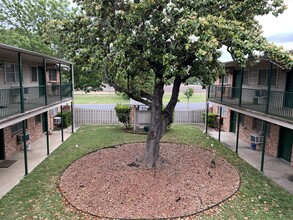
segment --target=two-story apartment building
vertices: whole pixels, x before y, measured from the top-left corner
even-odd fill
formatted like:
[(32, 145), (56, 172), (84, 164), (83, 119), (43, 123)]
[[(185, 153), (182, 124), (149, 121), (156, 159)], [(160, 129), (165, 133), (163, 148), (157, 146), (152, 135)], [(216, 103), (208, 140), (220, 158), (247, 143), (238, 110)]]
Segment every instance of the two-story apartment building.
[[(264, 59), (257, 63), (247, 65), (246, 68), (240, 68), (235, 61), (225, 63), (226, 69), (226, 75), (217, 81), (208, 90), (208, 100), (212, 105), (212, 112), (221, 116), (222, 120), (219, 132), (223, 131), (236, 133), (238, 138), (250, 143), (264, 154), (280, 158), (293, 165), (293, 153), (292, 149), (293, 141), (293, 70), (288, 71), (282, 68), (282, 66), (272, 61)], [(263, 167), (263, 157), (262, 159), (262, 169)], [(236, 149), (238, 147), (236, 141)]]
[(64, 112), (62, 106), (72, 104), (73, 78), (73, 64), (67, 61), (41, 54), (18, 48), (2, 44), (0, 44), (0, 160), (8, 159), (16, 151), (24, 150), (26, 157), (26, 151), (30, 144), (39, 138), (45, 133), (47, 134), (47, 146), (49, 154), (49, 138), (48, 136), (54, 125), (54, 118), (58, 111)]

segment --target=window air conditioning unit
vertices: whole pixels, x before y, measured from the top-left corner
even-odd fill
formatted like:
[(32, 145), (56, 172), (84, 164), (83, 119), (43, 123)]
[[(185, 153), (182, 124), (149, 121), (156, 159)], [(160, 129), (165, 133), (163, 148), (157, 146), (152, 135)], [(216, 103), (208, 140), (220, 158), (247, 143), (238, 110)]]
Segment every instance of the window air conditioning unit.
[[(19, 134), (18, 136), (17, 134), (17, 139), (19, 143), (22, 143), (23, 141), (23, 134)], [(27, 142), (30, 138), (30, 134), (28, 133), (26, 133), (25, 138), (25, 139)]]
[(61, 117), (54, 117), (54, 124), (59, 125), (61, 124)]
[(261, 136), (257, 134), (251, 134), (250, 137), (251, 142), (254, 143), (258, 144), (263, 142), (263, 136)]

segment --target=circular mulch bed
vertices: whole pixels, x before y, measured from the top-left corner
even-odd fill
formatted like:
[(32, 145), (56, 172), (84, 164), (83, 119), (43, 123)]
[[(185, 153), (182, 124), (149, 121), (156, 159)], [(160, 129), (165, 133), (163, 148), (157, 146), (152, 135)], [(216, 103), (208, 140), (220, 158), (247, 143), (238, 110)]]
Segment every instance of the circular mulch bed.
[(193, 215), (216, 205), (235, 194), (239, 188), (240, 182), (240, 177), (236, 169), (230, 164), (222, 158), (216, 158), (216, 164), (215, 168), (210, 168), (211, 161), (214, 156), (211, 152), (198, 147), (169, 143), (161, 143), (161, 156), (169, 162), (158, 169), (146, 169), (129, 166), (128, 165), (137, 159), (138, 156), (143, 154), (145, 143), (136, 143), (134, 144), (126, 144), (112, 148), (102, 149), (87, 155), (79, 159), (67, 168), (61, 177), (59, 187), (64, 197), (76, 208), (92, 215), (105, 218), (126, 219), (149, 219), (172, 218)]

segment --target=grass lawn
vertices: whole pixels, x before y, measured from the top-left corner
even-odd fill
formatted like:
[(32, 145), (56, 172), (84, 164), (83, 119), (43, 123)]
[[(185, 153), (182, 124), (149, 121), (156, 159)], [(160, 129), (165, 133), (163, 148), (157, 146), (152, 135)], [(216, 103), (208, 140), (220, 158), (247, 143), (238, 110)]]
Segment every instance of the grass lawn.
[[(66, 207), (58, 188), (59, 177), (68, 166), (77, 159), (90, 152), (105, 147), (125, 143), (145, 141), (147, 136), (131, 134), (123, 132), (122, 127), (118, 125), (114, 126), (83, 126), (48, 157), (26, 177), (10, 192), (0, 200), (0, 219), (86, 219), (81, 212), (73, 211)], [(241, 176), (241, 187), (235, 198), (219, 206), (218, 212), (213, 212), (209, 214), (203, 214), (198, 217), (204, 219), (292, 219), (293, 213), (292, 205), (293, 203), (293, 196), (275, 184), (261, 173), (249, 165), (228, 148), (206, 135), (194, 125), (173, 125), (163, 138), (163, 141), (192, 144), (213, 150), (220, 156), (224, 158), (237, 168)]]
[[(74, 98), (76, 104), (110, 104), (114, 103), (129, 104), (129, 99), (124, 99), (122, 96), (114, 94), (76, 94)], [(203, 93), (198, 93), (200, 94), (195, 94), (190, 98), (190, 102), (205, 102), (206, 95)], [(181, 93), (180, 93), (179, 97), (179, 101), (185, 103), (187, 103), (187, 99), (185, 95)], [(165, 94), (163, 100), (164, 104), (168, 102), (171, 96), (171, 94)]]

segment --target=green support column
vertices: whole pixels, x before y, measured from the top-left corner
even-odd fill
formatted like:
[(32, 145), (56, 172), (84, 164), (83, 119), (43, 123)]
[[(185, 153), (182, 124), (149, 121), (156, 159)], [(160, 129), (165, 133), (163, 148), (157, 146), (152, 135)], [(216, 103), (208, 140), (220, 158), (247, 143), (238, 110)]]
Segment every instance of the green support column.
[(47, 60), (43, 59), (43, 63), (44, 75), (45, 75), (44, 79), (45, 83), (44, 81), (45, 85), (45, 105), (48, 105), (48, 100), (47, 85), (47, 81), (46, 66), (46, 61)]
[(64, 136), (63, 123), (63, 108), (61, 105), (61, 141), (64, 142)]
[(242, 93), (243, 81), (244, 69), (242, 66), (241, 71), (241, 79), (240, 88), (239, 97), (240, 95), (239, 100), (239, 108), (242, 104)]
[(47, 150), (47, 155), (51, 154), (50, 153), (49, 144), (49, 131), (48, 122), (49, 124), (48, 116), (48, 112), (46, 112), (46, 118), (45, 116), (46, 123), (45, 128), (46, 126), (45, 130), (46, 128), (46, 136)]
[(224, 76), (222, 76), (221, 82), (222, 80), (221, 85), (221, 102), (223, 102), (223, 98), (224, 88)]
[(61, 70), (61, 64), (59, 61), (59, 86), (60, 98), (61, 102), (63, 98), (62, 93), (62, 85)]
[(241, 114), (238, 112), (237, 124), (237, 128), (236, 143), (236, 152), (238, 155), (239, 141), (239, 137), (240, 123), (240, 118)]
[(73, 103), (72, 101), (71, 103), (71, 121), (72, 127), (71, 125), (72, 129), (72, 133), (74, 133), (74, 115), (73, 117), (74, 113), (73, 110), (74, 112)]
[(19, 52), (18, 54), (18, 59), (19, 73), (18, 71), (19, 76), (19, 80), (20, 94), (20, 99), (21, 109), (21, 113), (24, 113), (25, 111), (24, 102), (23, 87), (23, 83), (22, 62), (21, 54)]
[(265, 151), (266, 141), (267, 125), (267, 121), (265, 121), (263, 127), (263, 136), (262, 151), (261, 163), (261, 167), (260, 171), (263, 172), (264, 166), (264, 161)]
[(24, 153), (24, 157), (25, 173), (25, 177), (28, 173), (28, 167), (27, 152), (26, 136), (26, 120), (23, 120), (22, 123), (22, 128), (23, 138), (22, 142), (23, 141)]
[(222, 140), (221, 139), (221, 125), (222, 111), (222, 107), (220, 107), (220, 115), (218, 128), (219, 130), (218, 137), (218, 141)]
[[(24, 113), (25, 111), (24, 102), (23, 87), (23, 83), (22, 64), (21, 53), (18, 53), (18, 59), (19, 73), (18, 71), (19, 77), (20, 95), (21, 113)], [(24, 153), (24, 157), (25, 175), (29, 174), (28, 173), (28, 166), (27, 151), (26, 134), (26, 121), (24, 120), (23, 119), (22, 123), (23, 145)]]
[[(71, 73), (71, 83), (72, 97), (74, 100), (74, 68), (73, 64), (70, 65)], [(71, 105), (71, 117), (72, 129), (72, 133), (74, 133), (75, 126), (74, 115), (74, 103), (72, 100)]]
[(270, 100), (271, 86), (271, 81), (272, 73), (273, 65), (271, 61), (270, 66), (270, 67), (268, 75), (268, 82), (267, 97), (266, 108), (265, 113), (268, 114), (269, 112), (269, 104)]
[(205, 132), (203, 133), (208, 133), (208, 120), (209, 108), (209, 104), (210, 103), (206, 102), (206, 107), (205, 122)]

